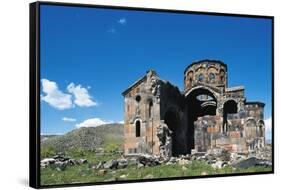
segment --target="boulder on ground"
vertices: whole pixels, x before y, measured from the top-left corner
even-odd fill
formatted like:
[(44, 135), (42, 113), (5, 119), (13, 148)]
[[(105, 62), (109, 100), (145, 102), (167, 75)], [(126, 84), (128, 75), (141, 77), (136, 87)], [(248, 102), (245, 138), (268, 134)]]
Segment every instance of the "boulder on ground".
[(83, 164), (87, 163), (87, 160), (85, 159), (81, 159), (77, 162), (79, 162), (79, 164)]
[(55, 169), (58, 171), (64, 171), (65, 170), (67, 166), (67, 162), (58, 161), (57, 160), (54, 164)]
[(268, 160), (259, 159), (255, 157), (252, 157), (245, 160), (242, 160), (242, 161), (234, 165), (234, 167), (239, 168), (248, 168), (254, 166), (263, 166), (268, 167), (272, 166), (272, 162)]
[(216, 162), (217, 163), (212, 164), (212, 167), (215, 169), (220, 169), (226, 166), (227, 164), (228, 163), (220, 160)]
[(118, 168), (126, 168), (128, 165), (128, 160), (126, 159), (121, 159), (119, 160), (118, 161)]
[(143, 164), (145, 166), (155, 166), (160, 164), (159, 159), (158, 157), (149, 155), (140, 155), (137, 160), (139, 164), (140, 163)]
[(117, 169), (118, 165), (118, 161), (116, 160), (110, 160), (106, 162), (103, 166), (105, 169)]
[(106, 170), (102, 169), (98, 171), (97, 174), (99, 176), (103, 176), (108, 172)]

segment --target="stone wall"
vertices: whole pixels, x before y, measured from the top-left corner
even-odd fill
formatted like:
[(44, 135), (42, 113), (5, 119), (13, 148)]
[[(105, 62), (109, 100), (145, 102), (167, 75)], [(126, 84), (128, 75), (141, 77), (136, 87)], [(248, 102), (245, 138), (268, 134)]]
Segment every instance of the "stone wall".
[(227, 65), (220, 61), (204, 60), (193, 63), (184, 70), (184, 90), (180, 91), (178, 87), (167, 81), (161, 79), (154, 70), (149, 70), (145, 75), (123, 92), (125, 108), (124, 109), (124, 134), (125, 138), (124, 149), (126, 155), (143, 153), (155, 155), (170, 156), (175, 156), (190, 153), (192, 149), (200, 152), (209, 151), (215, 148), (222, 148), (231, 152), (244, 152), (263, 147), (265, 143), (265, 127), (263, 119), (264, 104), (260, 102), (246, 102), (244, 86), (228, 87)]
[(159, 142), (156, 133), (157, 128), (160, 124), (159, 100), (158, 89), (158, 77), (154, 71), (149, 71), (146, 75), (131, 87), (129, 91), (123, 93), (125, 100), (124, 129), (125, 142), (124, 144), (125, 154), (146, 153), (154, 154), (159, 152)]
[(206, 84), (219, 87), (227, 87), (227, 66), (223, 63), (219, 61), (209, 60), (205, 60), (201, 61), (195, 62), (187, 67), (184, 73), (184, 78), (185, 90), (188, 90), (195, 86), (199, 85)]

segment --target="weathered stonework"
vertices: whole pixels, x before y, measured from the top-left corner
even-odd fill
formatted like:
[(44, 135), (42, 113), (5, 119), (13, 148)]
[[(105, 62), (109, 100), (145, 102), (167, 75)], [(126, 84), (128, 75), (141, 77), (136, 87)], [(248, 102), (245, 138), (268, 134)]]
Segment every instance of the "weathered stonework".
[(220, 61), (208, 60), (191, 63), (184, 71), (184, 90), (180, 91), (177, 87), (166, 81), (159, 78), (154, 70), (150, 70), (140, 79), (122, 93), (125, 99), (124, 131), (125, 135), (124, 151), (126, 155), (143, 153), (157, 155), (163, 157), (167, 157), (191, 153), (191, 150), (202, 152), (206, 152), (215, 148), (222, 148), (232, 152), (245, 152), (263, 147), (265, 143), (265, 127), (263, 119), (263, 112), (264, 104), (260, 102), (246, 102), (243, 86), (228, 88), (228, 84), (227, 65)]

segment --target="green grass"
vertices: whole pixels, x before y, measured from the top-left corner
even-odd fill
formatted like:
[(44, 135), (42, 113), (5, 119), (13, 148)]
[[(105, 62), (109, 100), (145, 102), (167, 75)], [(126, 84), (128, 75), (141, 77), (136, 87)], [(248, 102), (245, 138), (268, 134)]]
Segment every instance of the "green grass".
[[(95, 170), (88, 167), (88, 164), (79, 165), (67, 167), (65, 171), (58, 171), (49, 167), (50, 168), (41, 169), (41, 185), (69, 184), (76, 183), (85, 183), (94, 182), (113, 181), (124, 180), (119, 177), (126, 174), (125, 180), (145, 179), (150, 175), (150, 177), (157, 178), (181, 177), (186, 176), (214, 175), (220, 174), (243, 173), (262, 172), (267, 171), (271, 171), (273, 168), (257, 167), (253, 167), (246, 169), (239, 169), (235, 170), (230, 166), (225, 167), (221, 169), (214, 169), (209, 165), (203, 162), (197, 161), (193, 161), (192, 164), (182, 166), (177, 164), (175, 165), (161, 165), (153, 167), (148, 167), (137, 169), (136, 166), (130, 166), (124, 169), (112, 170), (108, 169), (106, 174), (102, 176), (98, 176), (98, 170)], [(100, 161), (105, 160), (116, 159), (120, 157), (119, 155), (95, 156), (92, 152), (84, 152), (83, 158), (87, 159), (89, 163), (96, 163)], [(78, 155), (73, 155), (77, 159), (82, 157)]]

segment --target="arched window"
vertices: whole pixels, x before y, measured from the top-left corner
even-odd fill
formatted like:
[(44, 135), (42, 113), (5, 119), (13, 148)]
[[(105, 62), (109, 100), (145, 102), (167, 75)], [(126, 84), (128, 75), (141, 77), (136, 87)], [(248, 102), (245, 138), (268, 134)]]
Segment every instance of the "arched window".
[(263, 121), (259, 121), (258, 126), (258, 136), (260, 137), (264, 137), (264, 122)]
[(198, 81), (201, 82), (203, 82), (204, 78), (203, 74), (200, 74), (198, 77)]
[(151, 118), (152, 117), (152, 113), (153, 103), (151, 100), (149, 103), (149, 118)]
[(225, 74), (224, 70), (221, 70), (220, 73), (220, 79), (222, 83), (225, 82)]
[(209, 72), (209, 80), (211, 83), (215, 82), (215, 74), (211, 72), (210, 74)]
[(140, 132), (141, 128), (140, 130), (141, 125), (140, 127), (140, 122), (138, 119), (135, 124), (136, 137), (140, 137)]

